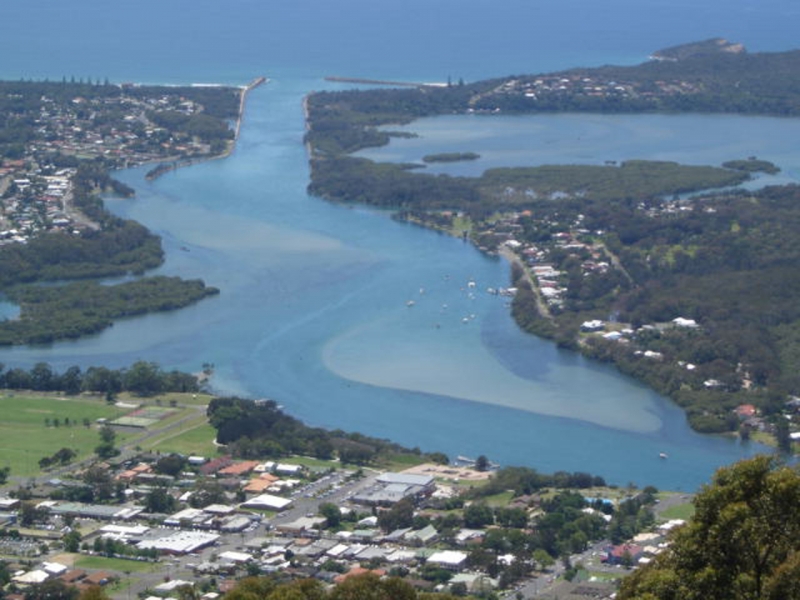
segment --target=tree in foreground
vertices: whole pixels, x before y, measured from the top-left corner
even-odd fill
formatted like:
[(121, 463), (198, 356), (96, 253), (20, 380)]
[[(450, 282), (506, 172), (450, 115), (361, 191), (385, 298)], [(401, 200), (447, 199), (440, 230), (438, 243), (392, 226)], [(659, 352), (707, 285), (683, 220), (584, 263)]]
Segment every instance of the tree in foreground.
[(775, 459), (763, 455), (719, 470), (710, 485), (704, 487), (695, 499), (696, 513), (692, 520), (677, 532), (670, 548), (650, 564), (640, 569), (624, 581), (618, 597), (622, 600), (638, 599), (647, 600), (800, 600), (800, 473), (796, 468), (779, 465)]
[(25, 600), (75, 600), (79, 597), (79, 592), (77, 588), (69, 586), (59, 579), (54, 579), (32, 586), (27, 589), (24, 596)]
[(407, 582), (395, 577), (381, 578), (371, 572), (352, 576), (328, 590), (325, 589), (319, 581), (307, 579), (280, 584), (276, 579), (269, 577), (251, 577), (240, 580), (234, 589), (224, 595), (224, 600), (457, 600), (454, 595), (435, 593), (419, 593)]

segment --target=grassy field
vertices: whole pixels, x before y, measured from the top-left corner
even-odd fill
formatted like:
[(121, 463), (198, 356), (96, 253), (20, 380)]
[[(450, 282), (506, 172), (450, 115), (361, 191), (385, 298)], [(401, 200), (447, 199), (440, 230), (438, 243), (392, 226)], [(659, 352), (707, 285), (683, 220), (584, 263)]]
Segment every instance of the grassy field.
[(207, 422), (206, 418), (202, 416), (193, 419), (181, 425), (179, 431), (149, 440), (144, 449), (159, 451), (163, 453), (177, 453), (187, 455), (196, 455), (210, 457), (218, 455), (218, 449), (213, 442), (217, 433)]
[(483, 501), (488, 505), (494, 507), (505, 507), (510, 503), (514, 496), (513, 491), (507, 491), (484, 498)]
[(99, 569), (124, 573), (128, 572), (145, 573), (153, 572), (164, 568), (162, 564), (150, 562), (95, 556), (89, 556), (81, 555), (75, 559), (73, 567), (81, 569)]
[[(13, 476), (26, 476), (38, 474), (40, 470), (38, 465), (39, 459), (53, 454), (62, 448), (70, 448), (76, 451), (79, 460), (90, 455), (99, 442), (99, 437), (95, 422), (99, 418), (113, 419), (121, 414), (121, 410), (95, 398), (69, 397), (47, 397), (25, 394), (2, 394), (0, 398), (0, 466), (9, 466)], [(88, 428), (83, 425), (84, 419), (88, 419), (91, 424)], [(124, 439), (124, 434), (119, 435), (118, 439)], [(55, 426), (56, 419), (60, 426)]]
[[(100, 418), (112, 420), (127, 414), (136, 409), (109, 405), (99, 396), (78, 396), (72, 397), (27, 393), (7, 393), (0, 395), (0, 467), (9, 466), (13, 476), (39, 475), (39, 460), (65, 447), (73, 449), (77, 454), (76, 461), (90, 456), (99, 442), (96, 420)], [(196, 410), (208, 403), (212, 396), (204, 394), (179, 394), (175, 393), (151, 398), (141, 398), (121, 393), (116, 400), (126, 404), (147, 406), (172, 412), (148, 427), (148, 431), (157, 431), (180, 421), (178, 428), (148, 440), (145, 449), (213, 456), (218, 452), (213, 443), (215, 432), (207, 423), (204, 412)], [(144, 428), (138, 431), (117, 429), (117, 444), (136, 439), (145, 433)], [(84, 426), (84, 419), (89, 419), (90, 427)]]
[(393, 454), (384, 458), (382, 457), (379, 462), (380, 467), (392, 471), (399, 471), (428, 462), (423, 456), (411, 454)]
[[(323, 460), (305, 456), (293, 456), (281, 460), (282, 463), (301, 465), (310, 468), (322, 468), (337, 469), (342, 468), (342, 464), (338, 461), (334, 460)], [(351, 466), (347, 468), (355, 469), (356, 467)]]
[(665, 520), (679, 519), (688, 520), (695, 514), (695, 506), (691, 503), (684, 503), (671, 506), (659, 513), (659, 517)]
[(750, 436), (752, 441), (759, 443), (775, 448), (777, 448), (777, 441), (774, 435), (766, 432), (757, 431), (753, 431)]
[(148, 404), (153, 405), (160, 405), (165, 407), (169, 407), (173, 401), (178, 407), (191, 405), (200, 406), (206, 406), (214, 397), (213, 395), (201, 393), (191, 394), (193, 393), (179, 393), (165, 393), (152, 398), (143, 398), (127, 394), (118, 396), (121, 400), (125, 395), (133, 402), (139, 401), (140, 402), (144, 401)]

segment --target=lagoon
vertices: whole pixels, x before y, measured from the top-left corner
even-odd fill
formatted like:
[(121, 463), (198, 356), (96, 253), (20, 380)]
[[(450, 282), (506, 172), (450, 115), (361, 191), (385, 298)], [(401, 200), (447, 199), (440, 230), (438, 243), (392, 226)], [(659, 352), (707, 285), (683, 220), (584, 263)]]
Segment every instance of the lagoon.
[(424, 155), (459, 151), (479, 153), (480, 159), (472, 161), (429, 164), (419, 171), (473, 177), (490, 168), (558, 164), (602, 165), (609, 161), (616, 163), (634, 159), (678, 162), (683, 164), (720, 166), (725, 161), (755, 156), (774, 163), (782, 169), (777, 175), (758, 175), (757, 182), (747, 182), (746, 187), (795, 183), (800, 179), (800, 158), (795, 141), (800, 134), (800, 119), (752, 116), (689, 114), (658, 114), (614, 115), (569, 113), (528, 115), (453, 115), (425, 118), (400, 126), (389, 126), (384, 129), (413, 135), (417, 137), (393, 137), (389, 145), (360, 151), (358, 155), (378, 161), (421, 164)]

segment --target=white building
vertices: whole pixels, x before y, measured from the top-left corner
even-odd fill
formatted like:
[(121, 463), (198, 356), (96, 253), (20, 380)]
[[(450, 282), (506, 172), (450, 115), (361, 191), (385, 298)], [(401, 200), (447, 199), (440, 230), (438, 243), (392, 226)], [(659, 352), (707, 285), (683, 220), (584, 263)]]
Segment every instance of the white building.
[(269, 494), (261, 494), (241, 504), (240, 507), (281, 511), (293, 504), (291, 500)]
[(449, 550), (444, 551), (440, 551), (433, 554), (428, 558), (427, 563), (441, 566), (441, 567), (453, 570), (459, 570), (465, 565), (468, 555), (464, 552)]
[(171, 554), (184, 554), (191, 553), (206, 547), (215, 543), (220, 537), (219, 535), (205, 532), (189, 531), (183, 531), (157, 538), (142, 541), (136, 546), (140, 549), (154, 549)]

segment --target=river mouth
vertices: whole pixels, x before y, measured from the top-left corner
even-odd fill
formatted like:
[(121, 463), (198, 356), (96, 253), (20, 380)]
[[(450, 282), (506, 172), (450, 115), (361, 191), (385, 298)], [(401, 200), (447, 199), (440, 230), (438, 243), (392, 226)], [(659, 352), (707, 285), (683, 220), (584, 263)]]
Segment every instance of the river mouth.
[[(123, 367), (142, 359), (190, 372), (199, 371), (205, 362), (216, 365), (212, 383), (220, 393), (275, 398), (291, 414), (313, 425), (355, 431), (454, 456), (484, 454), (503, 465), (528, 465), (544, 471), (587, 471), (623, 485), (629, 481), (667, 488), (695, 489), (716, 467), (759, 450), (727, 440), (701, 436), (689, 430), (682, 412), (670, 402), (604, 365), (598, 365), (518, 330), (503, 299), (486, 291), (509, 285), (509, 266), (460, 240), (392, 220), (384, 213), (332, 204), (307, 195), (308, 163), (302, 144), (303, 120), (299, 107), (309, 83), (284, 81), (252, 92), (239, 145), (229, 158), (181, 169), (148, 183), (142, 169), (121, 172), (118, 176), (138, 192), (133, 199), (110, 199), (108, 205), (120, 217), (136, 219), (163, 237), (167, 261), (155, 273), (203, 279), (222, 293), (179, 311), (126, 320), (91, 338), (39, 347), (1, 349), (3, 363), (29, 367), (42, 360), (61, 370), (73, 365)], [(660, 451), (670, 455), (669, 462), (658, 459)]]

